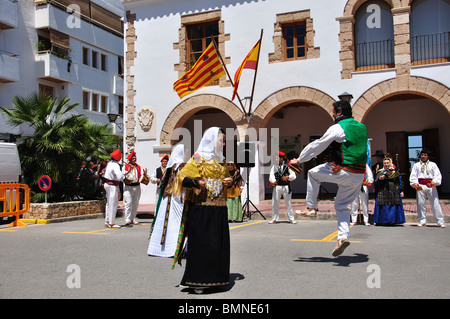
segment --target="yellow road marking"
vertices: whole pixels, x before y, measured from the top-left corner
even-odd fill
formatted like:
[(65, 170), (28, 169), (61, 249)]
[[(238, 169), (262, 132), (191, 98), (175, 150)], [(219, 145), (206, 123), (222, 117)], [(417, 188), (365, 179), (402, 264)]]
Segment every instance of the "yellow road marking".
[(99, 229), (101, 230), (96, 230), (84, 232), (69, 232), (71, 231), (62, 232), (62, 233), (79, 234), (96, 234), (107, 235), (104, 233), (100, 233), (102, 232), (110, 230), (108, 229)]
[[(106, 235), (109, 233), (101, 233), (103, 232), (111, 230), (115, 230), (113, 229), (109, 228), (106, 228), (102, 229), (96, 230), (84, 232), (78, 232), (66, 231), (61, 233), (72, 234), (95, 234)], [(142, 225), (147, 225), (150, 223), (143, 222), (133, 226), (134, 227)]]
[[(322, 239), (318, 240), (310, 239), (291, 239), (291, 241), (306, 241), (323, 242), (334, 242), (337, 240), (332, 240), (337, 237), (338, 233), (338, 231), (336, 231), (331, 234), (327, 236)], [(361, 241), (348, 241), (351, 243), (361, 243)], [(350, 226), (351, 229), (354, 226)]]
[(259, 221), (247, 224), (240, 225), (231, 227), (228, 229), (233, 229), (243, 227), (252, 225), (261, 223), (265, 221), (266, 220), (261, 220)]

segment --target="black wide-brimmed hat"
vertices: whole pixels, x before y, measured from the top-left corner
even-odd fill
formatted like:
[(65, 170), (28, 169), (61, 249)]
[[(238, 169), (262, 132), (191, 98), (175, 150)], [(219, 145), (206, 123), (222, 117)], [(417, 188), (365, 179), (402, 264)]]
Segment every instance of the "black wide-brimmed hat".
[(372, 157), (376, 156), (383, 157), (386, 155), (384, 154), (383, 150), (376, 150), (375, 154), (372, 155)]

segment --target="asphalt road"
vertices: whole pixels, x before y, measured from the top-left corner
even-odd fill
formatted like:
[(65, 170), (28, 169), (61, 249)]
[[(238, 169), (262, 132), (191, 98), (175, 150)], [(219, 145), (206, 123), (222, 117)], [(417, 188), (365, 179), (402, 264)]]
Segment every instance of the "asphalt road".
[[(267, 221), (255, 220), (230, 224), (231, 246), (231, 283), (226, 289), (208, 291), (199, 296), (187, 289), (178, 286), (185, 268), (178, 265), (172, 271), (170, 258), (150, 257), (146, 254), (151, 219), (140, 219), (141, 224), (131, 227), (124, 227), (118, 230), (104, 228), (102, 218), (50, 224), (36, 224), (21, 228), (13, 228), (0, 224), (0, 298), (60, 298), (67, 299), (90, 298), (138, 298), (188, 300), (220, 299), (225, 300), (275, 299), (394, 298), (450, 298), (450, 277), (447, 272), (450, 265), (450, 230), (430, 226), (421, 228), (411, 224), (396, 227), (366, 226), (359, 225), (351, 228), (350, 237), (352, 243), (340, 257), (331, 257), (335, 241), (336, 221), (301, 221), (297, 224), (280, 223), (270, 226)], [(124, 221), (118, 218), (118, 224)]]

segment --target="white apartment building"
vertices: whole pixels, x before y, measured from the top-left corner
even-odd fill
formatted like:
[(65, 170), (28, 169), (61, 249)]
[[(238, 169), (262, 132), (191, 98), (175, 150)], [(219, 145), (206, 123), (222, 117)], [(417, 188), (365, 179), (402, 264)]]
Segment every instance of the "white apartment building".
[[(124, 153), (136, 150), (139, 163), (151, 171), (158, 168), (160, 159), (182, 138), (171, 134), (178, 128), (187, 128), (198, 140), (190, 142), (191, 154), (197, 147), (200, 133), (211, 126), (236, 129), (236, 142), (244, 141), (250, 128), (256, 130), (259, 135), (249, 139), (258, 142), (256, 167), (250, 173), (250, 199), (255, 203), (272, 197), (262, 153), (269, 149), (270, 137), (264, 136), (264, 130), (278, 129), (279, 149), (289, 153), (298, 153), (312, 140), (323, 134), (332, 123), (332, 104), (344, 92), (351, 93), (354, 118), (367, 126), (372, 154), (380, 149), (391, 154), (402, 172), (408, 194), (415, 196), (408, 185), (410, 165), (417, 160), (417, 151), (424, 147), (430, 148), (443, 176), (441, 192), (450, 193), (450, 149), (447, 144), (450, 133), (450, 52), (449, 43), (450, 21), (450, 2), (446, 0), (253, 0), (123, 0), (126, 14), (125, 37), (125, 72), (126, 80)], [(232, 86), (228, 76), (221, 77), (218, 81), (180, 99), (172, 85), (188, 70), (214, 36), (231, 79), (249, 51), (260, 38), (261, 29), (263, 33), (254, 94), (249, 118), (244, 115), (238, 99), (232, 100)], [(248, 112), (254, 74), (254, 70), (244, 70), (241, 77), (238, 92)], [(306, 171), (322, 159), (318, 158), (303, 165), (303, 171), (292, 185), (295, 197), (306, 193)], [(155, 199), (155, 184), (144, 187), (140, 203), (153, 203)], [(333, 185), (323, 185), (328, 192), (336, 191)], [(194, 125), (195, 120), (201, 120), (201, 129)]]
[[(123, 4), (118, 0), (0, 0), (0, 104), (9, 107), (13, 107), (11, 100), (12, 96), (26, 96), (33, 92), (44, 91), (55, 97), (70, 96), (70, 103), (80, 103), (74, 111), (86, 115), (93, 121), (99, 123), (109, 123), (107, 113), (123, 114), (123, 91), (124, 87), (123, 72)], [(4, 115), (0, 115), (0, 139), (10, 140), (13, 134), (30, 134), (26, 127), (11, 127), (6, 124)], [(122, 135), (121, 117), (118, 118), (116, 128), (116, 134)]]

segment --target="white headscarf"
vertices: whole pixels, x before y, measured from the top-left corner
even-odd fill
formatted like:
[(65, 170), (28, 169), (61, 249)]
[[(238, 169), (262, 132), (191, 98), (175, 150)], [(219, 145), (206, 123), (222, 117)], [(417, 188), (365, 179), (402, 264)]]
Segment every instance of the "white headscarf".
[(220, 132), (220, 127), (211, 127), (205, 131), (196, 153), (203, 157), (206, 160), (216, 159), (216, 160), (221, 162), (224, 160), (223, 151), (217, 152), (216, 148), (218, 136)]
[(182, 144), (178, 144), (172, 148), (172, 150), (167, 166), (167, 168), (169, 168), (176, 164), (180, 163), (184, 163), (184, 145)]

